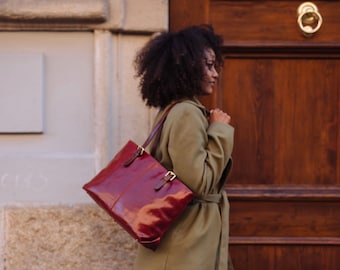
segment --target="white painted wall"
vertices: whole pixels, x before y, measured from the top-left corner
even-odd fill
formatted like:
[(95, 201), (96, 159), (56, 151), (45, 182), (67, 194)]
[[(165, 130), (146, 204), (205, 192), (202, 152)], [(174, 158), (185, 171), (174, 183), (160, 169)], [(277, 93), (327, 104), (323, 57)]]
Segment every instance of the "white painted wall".
[[(27, 121), (20, 108), (27, 107), (27, 102), (33, 102), (26, 97), (33, 95), (41, 95), (42, 104), (29, 104), (33, 108), (42, 105), (41, 116), (43, 123), (42, 134), (29, 134), (30, 130), (21, 129), (25, 133), (0, 134), (0, 203), (10, 204), (20, 202), (76, 202), (86, 200), (78, 186), (94, 172), (93, 155), (94, 144), (93, 113), (93, 68), (93, 33), (80, 33), (14, 32), (0, 33), (0, 52), (8, 57), (0, 59), (0, 68), (11, 71), (0, 75), (0, 96), (11, 91), (12, 97), (7, 105), (12, 109), (12, 113), (1, 117), (2, 122), (0, 126), (5, 125), (1, 132), (6, 132), (6, 128), (16, 116), (16, 110), (23, 123)], [(33, 55), (43, 55), (43, 62), (41, 66), (32, 61), (27, 64), (25, 77), (16, 72), (15, 66), (19, 65), (17, 58), (22, 55), (21, 61)], [(30, 86), (30, 77), (35, 77), (42, 72), (41, 81), (42, 91), (35, 93), (34, 85)], [(4, 115), (7, 107), (0, 107), (0, 114)], [(2, 77), (12, 75), (11, 81)], [(14, 132), (11, 128), (7, 132)], [(21, 80), (20, 84), (14, 83)]]
[[(168, 2), (164, 0), (118, 0), (102, 0), (93, 14), (88, 12), (94, 0), (88, 0), (84, 2), (72, 2), (70, 8), (79, 9), (81, 20), (89, 18), (90, 24), (78, 23), (72, 12), (65, 11), (53, 2), (45, 0), (38, 3), (45, 12), (37, 7), (36, 12), (37, 19), (46, 20), (46, 24), (35, 23), (28, 9), (23, 8), (17, 11), (18, 2), (12, 2), (7, 8), (4, 16), (10, 18), (9, 22), (0, 23), (0, 70), (0, 205), (27, 204), (71, 204), (93, 202), (82, 189), (83, 185), (95, 175), (130, 138), (142, 144), (148, 133), (155, 112), (147, 109), (141, 99), (137, 89), (138, 83), (134, 76), (133, 61), (137, 51), (143, 46), (154, 32), (167, 30), (168, 14)], [(24, 19), (33, 20), (26, 23), (18, 23), (10, 17), (16, 12)], [(92, 24), (91, 19), (104, 18), (107, 22)], [(60, 20), (60, 24), (50, 20), (50, 13)], [(70, 24), (65, 24), (62, 20), (64, 15), (69, 16)], [(102, 10), (105, 6), (109, 7), (108, 11)], [(5, 6), (1, 3), (0, 9)], [(65, 28), (69, 31), (60, 31)], [(56, 7), (58, 12), (54, 13)]]
[[(4, 125), (0, 138), (0, 204), (28, 203), (73, 203), (90, 202), (89, 198), (81, 188), (100, 169), (105, 165), (114, 154), (130, 138), (141, 144), (146, 137), (151, 124), (152, 114), (143, 104), (138, 91), (138, 83), (134, 76), (133, 61), (137, 51), (148, 39), (149, 35), (113, 35), (107, 31), (96, 31), (95, 33), (85, 32), (56, 32), (0, 33), (0, 55), (6, 56), (0, 62), (0, 69), (10, 70), (12, 77), (24, 81), (19, 84), (11, 84), (11, 80), (0, 79), (0, 94), (11, 92), (13, 96), (6, 108), (12, 108), (13, 115), (2, 116), (0, 126)], [(19, 109), (26, 106), (27, 100), (21, 98), (23, 92), (27, 98), (31, 95), (41, 96), (41, 118), (43, 119), (42, 132), (37, 134), (25, 129), (15, 133), (5, 134), (6, 122), (11, 123), (17, 109), (19, 116), (24, 116)], [(18, 57), (23, 60), (23, 56), (34, 59), (25, 66), (26, 76), (17, 76), (16, 69), (10, 67), (18, 65)], [(30, 77), (40, 77), (39, 89), (24, 86), (30, 84)], [(40, 65), (35, 58), (43, 58)], [(26, 123), (27, 119), (23, 118), (21, 123)], [(4, 115), (2, 107), (0, 113)], [(34, 108), (36, 104), (29, 105)]]
[[(130, 138), (141, 144), (148, 133), (155, 111), (151, 111), (144, 106), (139, 95), (132, 62), (136, 52), (155, 32), (168, 30), (168, 0), (47, 0), (31, 1), (9, 0), (0, 2), (0, 269), (23, 269), (27, 266), (60, 269), (60, 263), (64, 269), (84, 269), (95, 265), (99, 269), (118, 264), (130, 269), (135, 245), (121, 245), (112, 251), (112, 243), (126, 243), (127, 239), (106, 214), (102, 214), (82, 188), (111, 158), (118, 149)], [(53, 252), (42, 255), (39, 248), (45, 249), (47, 242), (51, 244)], [(95, 249), (90, 249), (94, 241), (98, 244)], [(72, 237), (78, 233), (87, 237)], [(65, 249), (65, 242), (69, 243), (69, 249)]]

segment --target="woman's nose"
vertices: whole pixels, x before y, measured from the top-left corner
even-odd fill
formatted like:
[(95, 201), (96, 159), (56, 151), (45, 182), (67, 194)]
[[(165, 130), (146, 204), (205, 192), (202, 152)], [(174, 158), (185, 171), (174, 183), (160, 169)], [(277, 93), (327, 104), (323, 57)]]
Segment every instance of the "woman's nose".
[(212, 74), (214, 78), (218, 78), (219, 76), (219, 75), (215, 67), (213, 67), (213, 74)]

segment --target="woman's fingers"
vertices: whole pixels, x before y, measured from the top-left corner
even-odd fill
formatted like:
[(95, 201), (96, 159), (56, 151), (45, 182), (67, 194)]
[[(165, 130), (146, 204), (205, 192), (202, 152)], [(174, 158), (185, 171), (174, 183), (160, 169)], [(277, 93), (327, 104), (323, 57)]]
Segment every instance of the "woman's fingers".
[(210, 112), (210, 122), (220, 122), (224, 123), (229, 124), (231, 120), (231, 116), (227, 114), (228, 113), (222, 111), (221, 109), (217, 108), (216, 109), (212, 109)]

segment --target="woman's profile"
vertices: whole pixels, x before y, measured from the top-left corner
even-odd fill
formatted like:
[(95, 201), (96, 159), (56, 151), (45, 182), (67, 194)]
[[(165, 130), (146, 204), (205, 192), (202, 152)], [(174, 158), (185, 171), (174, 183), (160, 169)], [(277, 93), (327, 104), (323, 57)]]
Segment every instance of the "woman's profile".
[(147, 106), (160, 108), (154, 122), (157, 122), (165, 108), (170, 104), (177, 102), (170, 111), (165, 122), (160, 136), (151, 149), (151, 153), (164, 167), (175, 172), (178, 178), (194, 192), (195, 198), (163, 238), (157, 250), (153, 251), (140, 245), (134, 267), (135, 270), (226, 270), (232, 268), (228, 263), (229, 206), (227, 197), (223, 187), (231, 168), (231, 157), (233, 146), (234, 129), (230, 124), (231, 118), (227, 113), (217, 108), (209, 110), (202, 105), (198, 97), (212, 94), (218, 81), (219, 71), (223, 64), (223, 60), (220, 48), (222, 44), (222, 38), (215, 34), (213, 28), (207, 25), (189, 27), (175, 33), (161, 33), (154, 37), (139, 51), (135, 60), (137, 76), (140, 80), (140, 93)]

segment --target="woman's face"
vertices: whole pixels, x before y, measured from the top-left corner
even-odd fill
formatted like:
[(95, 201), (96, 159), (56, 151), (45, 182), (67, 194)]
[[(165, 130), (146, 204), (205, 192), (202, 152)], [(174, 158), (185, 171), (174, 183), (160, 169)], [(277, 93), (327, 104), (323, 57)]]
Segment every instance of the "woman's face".
[(202, 82), (202, 87), (203, 95), (209, 95), (213, 93), (214, 87), (217, 81), (218, 77), (218, 73), (216, 70), (216, 57), (214, 52), (211, 48), (207, 48), (204, 52), (203, 67), (204, 72), (204, 76)]

